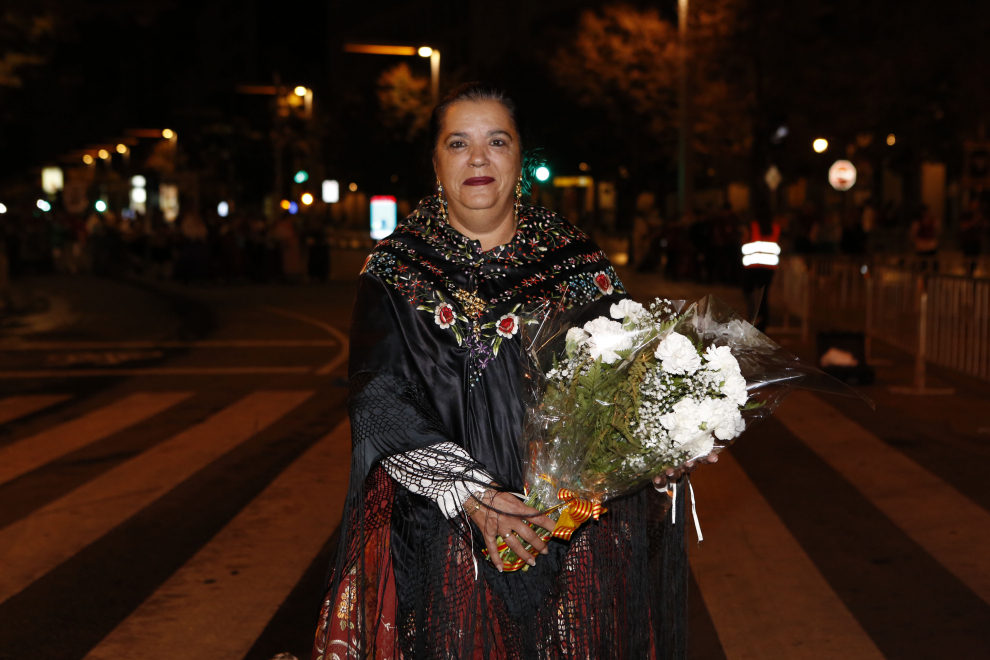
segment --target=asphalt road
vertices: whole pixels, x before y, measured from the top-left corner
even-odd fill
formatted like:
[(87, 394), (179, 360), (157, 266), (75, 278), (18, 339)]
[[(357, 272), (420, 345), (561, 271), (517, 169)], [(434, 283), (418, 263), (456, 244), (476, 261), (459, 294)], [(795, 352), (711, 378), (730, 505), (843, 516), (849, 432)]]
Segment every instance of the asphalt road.
[[(346, 420), (346, 335), (354, 286), (166, 288), (85, 278), (53, 278), (29, 283), (50, 302), (47, 312), (8, 321), (0, 334), (0, 654), (3, 660), (147, 659), (267, 660), (282, 652), (306, 659), (347, 485), (349, 436)], [(901, 357), (891, 353), (892, 363), (866, 393), (878, 403), (876, 413), (858, 401), (795, 393), (773, 419), (752, 430), (715, 465), (701, 469), (693, 479), (704, 543), (691, 542), (691, 658), (990, 658), (990, 447), (990, 387), (936, 371), (932, 378), (957, 389), (951, 397), (904, 397), (885, 389), (911, 373)], [(662, 283), (630, 282), (632, 292), (647, 296), (663, 290)], [(680, 285), (674, 293), (688, 297), (696, 290)]]

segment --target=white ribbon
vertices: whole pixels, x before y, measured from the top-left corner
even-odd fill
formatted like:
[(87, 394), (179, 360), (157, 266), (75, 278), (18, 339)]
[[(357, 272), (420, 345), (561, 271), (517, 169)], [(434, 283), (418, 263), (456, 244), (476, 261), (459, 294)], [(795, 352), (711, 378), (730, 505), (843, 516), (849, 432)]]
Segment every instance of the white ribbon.
[(692, 486), (689, 475), (687, 478), (687, 482), (691, 498), (691, 505), (694, 524), (699, 544), (704, 539), (700, 528), (700, 524), (696, 508), (696, 497)]
[[(696, 497), (692, 486), (689, 475), (686, 480), (691, 500), (691, 509), (694, 524), (699, 543), (704, 539), (700, 528), (700, 523), (696, 508)], [(676, 524), (677, 498), (678, 489), (676, 484), (669, 484), (665, 490), (672, 497), (671, 512), (671, 524)]]

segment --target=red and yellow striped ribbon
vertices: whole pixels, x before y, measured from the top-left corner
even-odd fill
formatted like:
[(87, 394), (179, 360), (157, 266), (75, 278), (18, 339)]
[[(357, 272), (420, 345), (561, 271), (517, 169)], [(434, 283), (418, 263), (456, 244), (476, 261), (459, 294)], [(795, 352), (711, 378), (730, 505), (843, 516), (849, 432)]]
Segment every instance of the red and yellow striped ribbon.
[(583, 523), (592, 518), (598, 520), (604, 510), (599, 499), (590, 500), (578, 498), (574, 492), (564, 488), (560, 488), (557, 495), (558, 499), (566, 503), (557, 521), (552, 537), (564, 540), (569, 540), (576, 529)]

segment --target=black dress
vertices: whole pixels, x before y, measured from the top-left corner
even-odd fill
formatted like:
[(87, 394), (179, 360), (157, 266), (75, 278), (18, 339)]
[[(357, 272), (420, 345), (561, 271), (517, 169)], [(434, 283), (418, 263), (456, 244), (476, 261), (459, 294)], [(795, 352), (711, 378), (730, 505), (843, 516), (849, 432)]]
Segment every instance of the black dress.
[[(605, 254), (579, 229), (545, 209), (523, 206), (514, 240), (488, 251), (455, 230), (440, 215), (436, 198), (430, 197), (372, 252), (361, 274), (351, 329), (350, 407), (353, 447), (351, 479), (337, 559), (329, 579), (313, 655), (316, 660), (340, 658), (680, 658), (685, 654), (686, 574), (683, 525), (669, 525), (665, 498), (651, 488), (611, 503), (600, 521), (583, 524), (569, 543), (551, 540), (551, 550), (526, 572), (499, 573), (479, 552), (485, 546), (475, 527), (462, 516), (446, 517), (431, 495), (431, 487), (444, 480), (444, 466), (468, 456), (458, 470), (477, 468), (499, 483), (521, 491), (523, 478), (519, 441), (525, 413), (521, 398), (520, 311), (545, 302), (561, 302), (591, 317), (607, 314), (609, 305), (627, 296)], [(436, 460), (422, 461), (423, 485), (394, 479), (382, 464), (389, 457), (406, 456), (436, 448)]]

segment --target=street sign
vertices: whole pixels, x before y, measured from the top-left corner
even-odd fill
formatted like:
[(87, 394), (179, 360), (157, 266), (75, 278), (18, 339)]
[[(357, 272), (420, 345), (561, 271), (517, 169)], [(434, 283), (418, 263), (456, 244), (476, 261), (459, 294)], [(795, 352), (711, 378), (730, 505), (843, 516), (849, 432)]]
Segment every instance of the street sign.
[(782, 181), (782, 176), (776, 165), (771, 165), (765, 174), (764, 179), (771, 191), (776, 191)]
[(64, 185), (63, 170), (58, 167), (46, 167), (42, 169), (42, 188), (44, 192), (50, 195), (54, 195), (58, 191), (63, 189)]
[(161, 183), (159, 186), (159, 206), (166, 221), (171, 223), (175, 221), (179, 214), (179, 192), (177, 184)]
[(373, 196), (370, 201), (370, 219), (371, 229), (370, 234), (372, 239), (376, 240), (380, 240), (390, 235), (394, 230), (397, 224), (397, 211), (396, 198), (392, 196)]
[(828, 176), (829, 181), (833, 188), (839, 191), (847, 191), (855, 185), (857, 177), (857, 171), (854, 165), (848, 160), (838, 160), (830, 167)]

